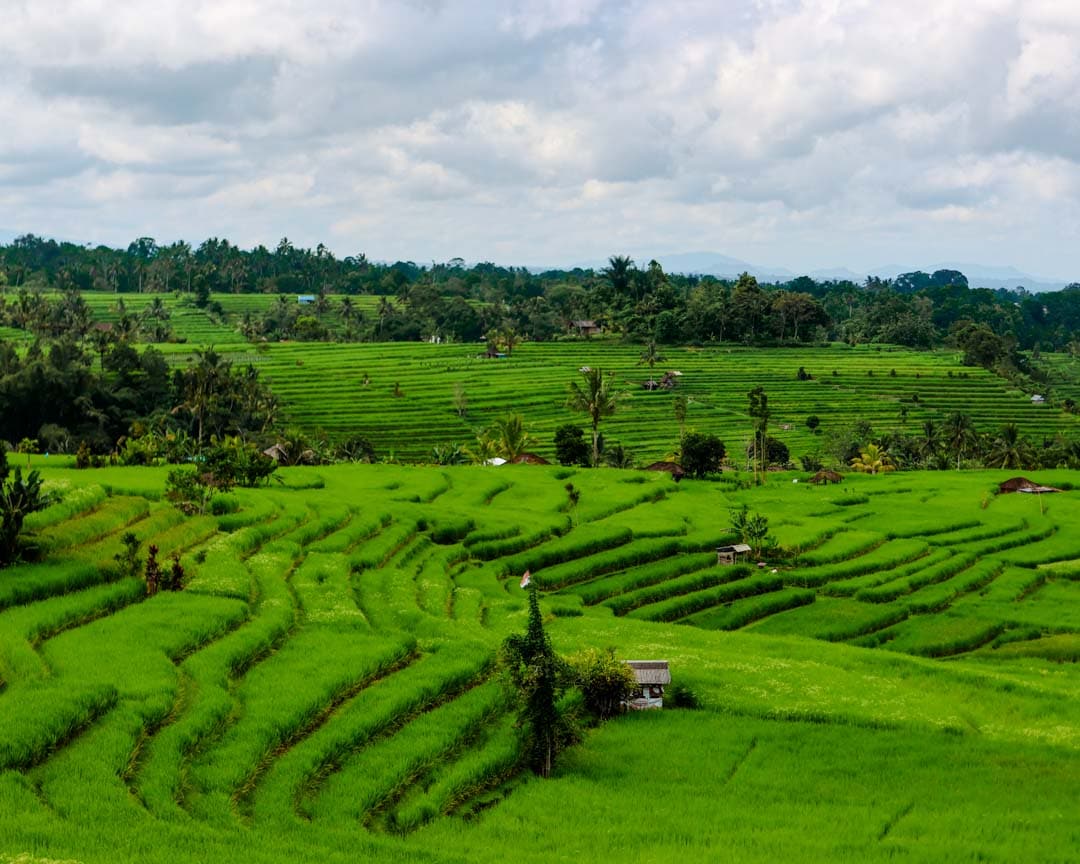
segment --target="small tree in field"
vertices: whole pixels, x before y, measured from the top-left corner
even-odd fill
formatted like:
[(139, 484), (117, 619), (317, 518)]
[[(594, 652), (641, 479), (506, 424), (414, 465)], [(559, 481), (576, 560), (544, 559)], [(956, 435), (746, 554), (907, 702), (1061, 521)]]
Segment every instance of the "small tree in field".
[(685, 435), (682, 441), (680, 463), (682, 468), (694, 478), (703, 478), (709, 474), (719, 471), (725, 454), (725, 447), (722, 441), (716, 435), (696, 432), (690, 432)]
[(544, 630), (536, 586), (529, 584), (527, 632), (509, 636), (502, 645), (500, 655), (501, 664), (518, 693), (520, 704), (519, 725), (525, 735), (529, 767), (541, 777), (550, 777), (563, 734), (564, 724), (557, 705), (557, 697), (564, 688), (565, 675), (562, 662), (556, 655)]
[(759, 556), (765, 551), (773, 549), (777, 545), (775, 539), (768, 532), (768, 518), (761, 513), (751, 512), (748, 505), (744, 504), (739, 508), (730, 509), (730, 525), (743, 543), (750, 545), (755, 555)]
[(605, 650), (589, 649), (573, 657), (570, 662), (576, 682), (582, 693), (586, 708), (599, 720), (605, 720), (617, 713), (622, 705), (631, 695), (637, 687), (637, 681), (633, 671), (627, 663), (618, 659), (614, 647)]
[(589, 446), (584, 437), (584, 432), (582, 428), (573, 424), (564, 424), (556, 429), (554, 437), (554, 444), (557, 461), (562, 465), (588, 465), (590, 456)]

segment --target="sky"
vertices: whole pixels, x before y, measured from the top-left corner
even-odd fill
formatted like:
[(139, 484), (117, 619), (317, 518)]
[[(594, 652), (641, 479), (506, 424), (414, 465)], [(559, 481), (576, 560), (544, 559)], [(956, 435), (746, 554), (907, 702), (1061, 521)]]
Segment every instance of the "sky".
[(890, 262), (976, 261), (1067, 281), (1080, 278), (1080, 3), (1075, 0), (683, 0), (499, 0), (319, 0), (0, 0), (3, 37), (0, 74), (0, 230), (121, 246), (142, 235), (166, 242), (220, 236), (246, 247), (289, 240), (380, 260), (444, 261), (453, 257), (521, 265), (562, 266), (627, 253), (642, 262), (655, 255), (706, 250), (799, 272), (842, 266), (864, 271)]

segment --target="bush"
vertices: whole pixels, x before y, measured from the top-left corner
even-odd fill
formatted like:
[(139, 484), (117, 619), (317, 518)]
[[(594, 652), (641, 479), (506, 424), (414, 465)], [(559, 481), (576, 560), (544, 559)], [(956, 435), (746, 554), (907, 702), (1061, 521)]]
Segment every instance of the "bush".
[(809, 415), (806, 420), (806, 427), (812, 432), (816, 430), (820, 425), (820, 418), (816, 415)]
[(186, 515), (204, 515), (215, 490), (212, 475), (203, 474), (196, 470), (178, 468), (170, 471), (166, 482), (165, 497)]
[(557, 461), (564, 466), (585, 466), (589, 465), (590, 453), (589, 446), (585, 439), (582, 427), (572, 424), (564, 424), (557, 429), (554, 436), (554, 443)]
[[(767, 436), (766, 441), (766, 463), (769, 465), (787, 465), (790, 460), (790, 451), (786, 444), (779, 440), (771, 436)], [(754, 443), (750, 442), (747, 446), (747, 456), (756, 459), (756, 455)]]
[(613, 648), (603, 650), (589, 649), (570, 659), (576, 685), (580, 688), (587, 710), (599, 720), (604, 720), (614, 715), (637, 688), (637, 681), (633, 671), (626, 663), (618, 659)]
[(719, 471), (726, 451), (723, 443), (716, 435), (703, 433), (691, 432), (684, 437), (681, 450), (681, 466), (691, 477), (702, 478), (709, 474)]
[(696, 693), (687, 685), (681, 682), (676, 682), (669, 687), (666, 693), (665, 704), (670, 707), (685, 709), (698, 709), (701, 703)]
[(19, 556), (21, 543), (20, 536), (25, 518), (33, 513), (44, 509), (54, 501), (54, 497), (42, 491), (43, 482), (38, 470), (31, 471), (24, 479), (20, 468), (16, 467), (10, 477), (5, 448), (0, 445), (0, 512), (0, 567), (11, 563)]

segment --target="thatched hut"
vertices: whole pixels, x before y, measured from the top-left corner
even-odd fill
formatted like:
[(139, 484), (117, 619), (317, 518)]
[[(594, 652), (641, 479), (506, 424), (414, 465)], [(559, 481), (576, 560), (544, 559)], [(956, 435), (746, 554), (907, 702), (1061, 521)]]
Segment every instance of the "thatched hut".
[(1040, 485), (1024, 477), (1014, 477), (999, 484), (999, 493), (1012, 493), (1017, 492), (1031, 494), (1053, 493), (1063, 491), (1058, 488)]
[(676, 482), (680, 481), (685, 474), (684, 469), (676, 463), (671, 461), (658, 461), (647, 466), (642, 470), (657, 471), (662, 471), (670, 473)]
[(510, 461), (513, 464), (546, 465), (551, 463), (539, 455), (529, 452), (523, 452)]
[(826, 469), (818, 472), (806, 482), (813, 484), (827, 485), (831, 483), (839, 483), (843, 481), (843, 476), (838, 472)]
[(280, 463), (288, 463), (288, 450), (280, 443), (275, 443), (263, 451), (263, 455), (271, 458)]
[(663, 708), (664, 688), (671, 683), (671, 677), (668, 660), (657, 660), (643, 661), (631, 660), (626, 662), (634, 673), (638, 687), (626, 702), (626, 707), (631, 710), (642, 710)]

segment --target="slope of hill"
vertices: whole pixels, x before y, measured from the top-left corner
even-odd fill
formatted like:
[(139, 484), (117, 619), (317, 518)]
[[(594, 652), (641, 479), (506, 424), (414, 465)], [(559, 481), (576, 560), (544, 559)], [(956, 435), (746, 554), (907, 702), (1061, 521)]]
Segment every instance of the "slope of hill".
[[(1080, 514), (1075, 491), (1050, 496), (992, 495), (1002, 472), (859, 477), (825, 489), (783, 479), (759, 488), (604, 470), (350, 466), (282, 471), (282, 484), (222, 497), (215, 516), (184, 517), (158, 500), (166, 472), (156, 469), (74, 470), (38, 459), (64, 502), (31, 518), (46, 560), (0, 573), (0, 861), (165, 862), (320, 860), (474, 861), (537, 860), (708, 860), (731, 853), (741, 860), (1067, 860), (1077, 840), (1070, 805), (1080, 793), (1080, 688), (1074, 661), (1080, 657), (1080, 541), (1071, 529)], [(562, 653), (612, 645), (625, 657), (662, 657), (704, 707), (616, 719), (564, 754), (555, 779), (540, 782), (522, 775), (512, 709), (492, 672), (500, 640), (525, 625), (518, 575), (528, 567), (544, 590), (549, 632)], [(716, 566), (712, 546), (731, 537), (725, 511), (742, 503), (766, 514), (784, 553), (771, 553), (765, 569)], [(183, 563), (186, 588), (150, 597), (113, 561), (127, 530)], [(1068, 489), (1080, 476), (1060, 471), (1036, 479)]]

